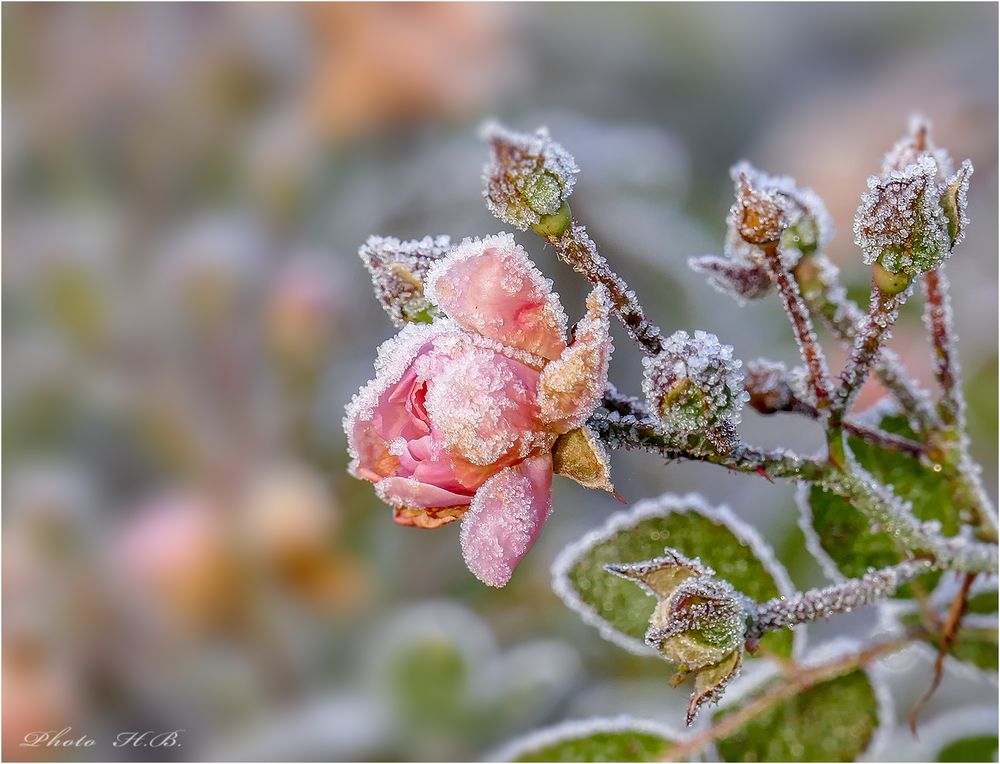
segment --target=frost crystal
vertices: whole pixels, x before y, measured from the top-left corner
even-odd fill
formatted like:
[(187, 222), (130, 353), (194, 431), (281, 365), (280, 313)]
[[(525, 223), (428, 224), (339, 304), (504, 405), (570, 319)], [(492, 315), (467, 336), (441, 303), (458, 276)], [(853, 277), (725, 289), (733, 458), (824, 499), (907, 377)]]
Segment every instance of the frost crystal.
[(448, 236), (427, 236), (420, 240), (402, 241), (393, 237), (371, 236), (359, 250), (359, 255), (370, 273), (376, 297), (398, 328), (409, 322), (429, 322), (433, 317), (434, 308), (424, 295), (424, 280), (432, 265), (443, 257), (452, 247)]
[(871, 265), (877, 262), (890, 273), (902, 273), (911, 276), (931, 270), (950, 254), (951, 244), (948, 219), (941, 205), (941, 191), (935, 182), (937, 163), (925, 154), (914, 164), (901, 171), (894, 171), (887, 176), (868, 178), (868, 190), (863, 196), (855, 218), (854, 228), (856, 244), (862, 249), (865, 263)]
[(665, 434), (682, 440), (697, 434), (704, 434), (718, 451), (725, 452), (732, 450), (738, 442), (736, 427), (741, 422), (741, 409), (750, 396), (744, 389), (741, 362), (733, 358), (733, 347), (719, 343), (717, 336), (698, 330), (693, 337), (679, 330), (666, 340), (662, 352), (657, 356), (643, 359), (644, 369), (643, 390), (649, 405), (659, 416), (658, 426)]
[(919, 162), (921, 158), (928, 157), (934, 161), (940, 178), (946, 177), (952, 173), (952, 159), (945, 149), (935, 146), (931, 138), (931, 123), (925, 118), (919, 115), (915, 115), (910, 118), (908, 133), (895, 144), (885, 155), (882, 162), (881, 173), (883, 177), (889, 176), (894, 172), (903, 171), (911, 165)]
[(483, 170), (484, 193), (490, 211), (499, 219), (523, 231), (541, 222), (542, 217), (558, 213), (565, 200), (571, 195), (578, 168), (574, 159), (561, 145), (552, 140), (546, 127), (539, 128), (533, 135), (512, 132), (496, 123), (489, 123), (483, 127), (481, 135), (491, 146), (491, 158)]

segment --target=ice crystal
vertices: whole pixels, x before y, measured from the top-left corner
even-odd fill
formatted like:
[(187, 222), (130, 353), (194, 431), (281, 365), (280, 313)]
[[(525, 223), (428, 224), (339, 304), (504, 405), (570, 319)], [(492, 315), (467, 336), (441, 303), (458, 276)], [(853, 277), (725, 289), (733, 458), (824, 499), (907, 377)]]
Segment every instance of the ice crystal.
[(868, 179), (868, 190), (863, 196), (855, 218), (854, 229), (856, 242), (862, 250), (865, 263), (871, 265), (877, 262), (890, 273), (901, 273), (911, 276), (931, 270), (950, 254), (949, 222), (941, 205), (941, 191), (935, 181), (938, 166), (933, 159), (925, 155), (902, 171), (894, 171), (887, 176), (873, 176)]
[(743, 386), (742, 362), (733, 358), (732, 346), (721, 344), (716, 336), (699, 330), (691, 337), (681, 329), (666, 339), (660, 355), (643, 359), (644, 369), (643, 390), (649, 405), (658, 415), (658, 426), (668, 436), (681, 439), (703, 433), (720, 452), (730, 451), (738, 442), (736, 427), (741, 421), (741, 409), (749, 397)]
[(571, 195), (578, 168), (574, 159), (561, 145), (552, 140), (546, 127), (539, 128), (533, 135), (512, 132), (492, 121), (483, 127), (481, 135), (491, 146), (491, 158), (483, 170), (484, 193), (490, 211), (499, 219), (521, 230), (540, 223), (543, 217), (558, 213), (564, 201)]
[(952, 173), (952, 159), (946, 150), (935, 145), (931, 137), (931, 122), (921, 115), (915, 115), (910, 118), (907, 135), (900, 139), (884, 156), (880, 174), (885, 177), (895, 172), (903, 171), (911, 165), (918, 163), (923, 157), (929, 157), (936, 165), (938, 178), (945, 178)]
[(376, 297), (398, 328), (411, 321), (428, 322), (433, 316), (433, 307), (424, 294), (424, 280), (432, 265), (444, 257), (451, 247), (449, 236), (427, 236), (420, 240), (402, 241), (393, 237), (371, 236), (359, 250), (359, 255), (370, 273)]

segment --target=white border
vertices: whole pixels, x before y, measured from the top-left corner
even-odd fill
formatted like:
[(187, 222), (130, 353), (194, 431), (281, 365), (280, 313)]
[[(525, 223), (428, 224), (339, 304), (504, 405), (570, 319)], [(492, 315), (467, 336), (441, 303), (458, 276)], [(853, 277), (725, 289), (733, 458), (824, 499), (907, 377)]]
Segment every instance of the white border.
[(591, 734), (622, 732), (636, 732), (661, 736), (674, 743), (682, 742), (686, 736), (666, 725), (649, 720), (639, 719), (626, 715), (621, 715), (616, 717), (599, 717), (577, 720), (568, 720), (528, 734), (510, 742), (488, 755), (484, 761), (510, 761), (533, 749), (541, 748), (584, 737)]

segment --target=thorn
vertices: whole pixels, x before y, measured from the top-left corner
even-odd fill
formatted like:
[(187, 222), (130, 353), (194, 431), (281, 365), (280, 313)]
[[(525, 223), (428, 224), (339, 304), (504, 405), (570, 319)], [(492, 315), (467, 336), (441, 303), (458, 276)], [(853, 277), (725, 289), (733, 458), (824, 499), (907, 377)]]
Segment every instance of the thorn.
[(770, 477), (765, 468), (761, 466), (758, 466), (755, 471), (769, 482), (773, 484), (774, 480)]
[(612, 491), (613, 495), (616, 500), (623, 505), (627, 505), (628, 503), (624, 497), (616, 491)]

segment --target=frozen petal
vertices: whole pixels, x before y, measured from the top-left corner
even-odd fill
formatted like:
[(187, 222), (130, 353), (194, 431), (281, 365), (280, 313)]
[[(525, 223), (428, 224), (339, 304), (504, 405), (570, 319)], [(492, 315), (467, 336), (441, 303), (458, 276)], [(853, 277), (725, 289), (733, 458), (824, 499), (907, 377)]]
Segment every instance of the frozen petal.
[(485, 584), (500, 588), (508, 582), (514, 569), (534, 543), (551, 510), (552, 461), (549, 452), (505, 469), (485, 482), (473, 498), (470, 509), (463, 519), (461, 529), (461, 543), (464, 559), (471, 572)]
[(609, 358), (613, 349), (609, 322), (610, 302), (606, 288), (599, 286), (592, 291), (587, 300), (588, 314), (578, 323), (573, 341), (558, 359), (546, 365), (540, 376), (538, 399), (542, 419), (558, 432), (566, 432), (582, 425), (594, 410), (603, 392), (607, 378)]
[(426, 293), (445, 313), (466, 328), (511, 347), (551, 360), (558, 358), (565, 347), (566, 316), (549, 280), (540, 273), (510, 234), (501, 234), (483, 239), (466, 239), (445, 258), (433, 267), (427, 278)]
[(391, 506), (399, 508), (436, 508), (468, 505), (473, 498), (468, 495), (464, 495), (433, 485), (408, 478), (394, 476), (385, 478), (376, 484), (376, 492), (380, 499)]
[(425, 529), (433, 529), (450, 523), (459, 520), (469, 508), (465, 506), (422, 508), (400, 507), (394, 508), (394, 520), (397, 524)]

